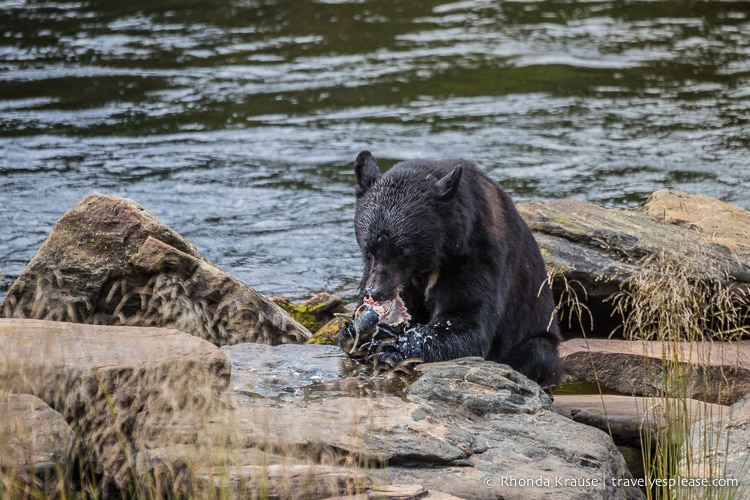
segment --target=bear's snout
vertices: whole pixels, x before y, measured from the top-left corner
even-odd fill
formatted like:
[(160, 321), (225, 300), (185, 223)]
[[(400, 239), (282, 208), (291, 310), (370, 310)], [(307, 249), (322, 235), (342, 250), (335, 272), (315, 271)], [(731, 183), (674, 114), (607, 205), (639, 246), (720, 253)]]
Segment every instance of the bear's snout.
[(378, 281), (373, 283), (368, 284), (365, 288), (365, 295), (369, 295), (375, 302), (382, 302), (396, 299), (396, 287), (389, 284)]
[(399, 273), (394, 269), (380, 263), (374, 263), (371, 268), (365, 284), (364, 291), (365, 296), (369, 295), (374, 301), (379, 302), (394, 300), (397, 298), (401, 288)]

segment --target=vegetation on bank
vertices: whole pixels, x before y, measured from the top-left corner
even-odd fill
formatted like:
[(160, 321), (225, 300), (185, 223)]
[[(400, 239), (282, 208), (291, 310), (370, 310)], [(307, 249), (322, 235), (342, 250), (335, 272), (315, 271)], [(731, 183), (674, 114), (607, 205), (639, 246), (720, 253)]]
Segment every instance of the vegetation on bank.
[[(644, 425), (641, 431), (641, 460), (645, 477), (645, 493), (649, 499), (727, 499), (742, 498), (745, 491), (739, 483), (745, 473), (750, 471), (750, 462), (743, 464), (740, 475), (727, 471), (726, 449), (731, 439), (730, 412), (719, 415), (713, 414), (712, 405), (699, 405), (700, 414), (691, 413), (690, 399), (696, 398), (708, 402), (718, 394), (725, 398), (720, 404), (731, 404), (744, 395), (735, 391), (733, 371), (739, 367), (712, 366), (707, 354), (709, 350), (700, 347), (706, 343), (724, 343), (730, 350), (733, 342), (750, 336), (750, 298), (747, 287), (738, 286), (721, 270), (701, 266), (689, 255), (660, 253), (643, 259), (638, 272), (625, 283), (620, 291), (608, 298), (621, 322), (611, 336), (644, 343), (644, 373), (661, 373), (659, 381), (645, 375), (641, 394), (656, 395), (661, 404), (643, 408), (643, 421), (663, 422), (656, 431)], [(588, 307), (585, 287), (579, 282), (569, 282), (562, 273), (552, 273), (551, 278), (561, 290), (558, 311), (561, 321), (568, 322), (568, 327), (583, 332), (594, 331), (594, 318)], [(662, 359), (650, 358), (647, 344), (653, 341), (661, 343)], [(608, 392), (596, 376), (597, 391), (601, 396)], [(694, 426), (695, 421), (713, 421), (712, 426)], [(711, 370), (722, 371), (718, 378)], [(702, 449), (695, 449), (697, 442)]]
[[(645, 356), (645, 363), (657, 363), (661, 371), (662, 404), (659, 411), (665, 425), (655, 433), (642, 432), (642, 448), (644, 468), (650, 477), (673, 480), (660, 483), (647, 491), (649, 498), (697, 498), (730, 499), (743, 497), (736, 481), (742, 478), (731, 477), (726, 468), (727, 462), (718, 458), (726, 455), (720, 447), (732, 437), (709, 435), (712, 427), (691, 425), (693, 421), (715, 419), (724, 433), (731, 433), (731, 426), (723, 426), (730, 417), (711, 414), (711, 405), (705, 405), (703, 415), (691, 415), (686, 401), (699, 394), (698, 399), (707, 400), (708, 394), (727, 394), (721, 404), (731, 404), (741, 397), (734, 389), (733, 367), (728, 367), (717, 382), (727, 387), (712, 387), (718, 378), (709, 373), (711, 362), (699, 346), (706, 342), (733, 342), (750, 335), (748, 289), (732, 285), (730, 278), (717, 269), (705, 268), (687, 256), (658, 254), (645, 259), (640, 272), (626, 289), (611, 299), (622, 319), (622, 335), (629, 340), (655, 340), (662, 343), (662, 359), (654, 361)], [(690, 345), (687, 360), (683, 346), (686, 342)], [(696, 440), (701, 444), (702, 449), (695, 450)], [(742, 470), (750, 471), (750, 462)], [(696, 430), (704, 435), (695, 436)]]

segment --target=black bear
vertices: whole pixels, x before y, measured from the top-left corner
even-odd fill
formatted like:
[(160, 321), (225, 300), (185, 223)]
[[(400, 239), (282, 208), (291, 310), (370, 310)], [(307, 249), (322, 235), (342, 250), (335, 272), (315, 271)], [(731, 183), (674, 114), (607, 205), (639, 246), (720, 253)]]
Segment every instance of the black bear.
[(540, 251), (530, 229), (520, 216), (509, 196), (473, 163), (465, 160), (413, 160), (401, 162), (382, 175), (370, 151), (361, 151), (355, 161), (356, 186), (355, 235), (364, 260), (364, 273), (359, 287), (360, 303), (379, 305), (380, 309), (401, 310), (409, 325), (395, 340), (381, 345), (385, 350), (376, 355), (397, 361), (419, 357), (425, 362), (448, 360), (466, 356), (478, 356), (509, 365), (537, 382), (549, 392), (558, 384), (562, 371), (557, 349), (561, 337), (554, 311), (555, 306)]

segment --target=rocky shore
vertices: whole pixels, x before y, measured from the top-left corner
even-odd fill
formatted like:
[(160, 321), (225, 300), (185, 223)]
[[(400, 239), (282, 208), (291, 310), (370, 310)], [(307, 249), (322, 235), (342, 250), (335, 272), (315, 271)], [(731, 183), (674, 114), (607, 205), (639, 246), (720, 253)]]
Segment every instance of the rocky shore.
[[(683, 447), (678, 476), (737, 479), (736, 491), (750, 487), (750, 475), (743, 463), (750, 430), (750, 347), (747, 343), (750, 276), (750, 212), (703, 196), (658, 191), (642, 206), (629, 210), (611, 210), (580, 202), (525, 203), (518, 206), (541, 245), (569, 338), (561, 350), (568, 374), (598, 386), (596, 395), (557, 393), (554, 403), (537, 385), (507, 367), (475, 358), (421, 365), (413, 372), (373, 373), (347, 360), (336, 346), (306, 344), (312, 333), (283, 308), (204, 259), (196, 248), (131, 200), (92, 194), (63, 215), (42, 247), (9, 290), (0, 311), (0, 495), (54, 497), (79, 492), (100, 496), (334, 498), (643, 498), (645, 482), (627, 466), (618, 445), (633, 444), (666, 426), (670, 398), (687, 403), (690, 446)], [(687, 321), (657, 322), (657, 311), (674, 311)], [(327, 299), (312, 303), (328, 314), (340, 305)], [(680, 373), (679, 387), (664, 374)], [(632, 340), (637, 329), (647, 340)]]

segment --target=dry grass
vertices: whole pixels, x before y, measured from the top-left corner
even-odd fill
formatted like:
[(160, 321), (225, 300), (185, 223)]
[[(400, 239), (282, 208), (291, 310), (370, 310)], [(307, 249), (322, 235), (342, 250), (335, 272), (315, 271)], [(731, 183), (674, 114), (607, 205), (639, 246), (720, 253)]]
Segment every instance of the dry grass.
[[(725, 343), (747, 337), (750, 332), (747, 289), (733, 285), (730, 277), (720, 278), (721, 274), (713, 269), (702, 268), (687, 256), (657, 255), (644, 260), (640, 273), (631, 280), (623, 290), (611, 298), (615, 309), (622, 319), (621, 334), (628, 340), (657, 341), (662, 343), (662, 359), (654, 361), (646, 356), (644, 369), (648, 372), (655, 368), (661, 373), (661, 407), (659, 411), (665, 425), (655, 436), (645, 431), (642, 435), (643, 462), (648, 478), (672, 480), (647, 490), (648, 498), (702, 498), (723, 499), (738, 498), (738, 489), (730, 487), (698, 487), (691, 483), (683, 484), (681, 479), (706, 478), (727, 478), (727, 472), (713, 460), (694, 459), (698, 457), (714, 457), (722, 454), (722, 450), (706, 449), (697, 455), (692, 447), (696, 437), (692, 435), (694, 420), (720, 419), (707, 404), (699, 415), (690, 415), (687, 401), (695, 394), (732, 394), (733, 374), (739, 367), (725, 367), (719, 377), (711, 374), (709, 350), (700, 347), (706, 343)], [(720, 441), (711, 436), (702, 436), (700, 441), (706, 447), (717, 445)], [(655, 388), (644, 388), (644, 394)], [(727, 387), (712, 387), (716, 383)]]
[[(268, 425), (268, 403), (261, 403), (249, 411), (236, 412), (226, 393), (204, 382), (215, 379), (191, 362), (136, 369), (113, 370), (84, 368), (73, 375), (61, 373), (39, 373), (24, 366), (23, 361), (0, 354), (0, 401), (15, 399), (12, 393), (34, 393), (61, 415), (72, 433), (74, 453), (50, 457), (43, 469), (31, 469), (38, 460), (24, 443), (39, 440), (43, 428), (25, 424), (16, 406), (0, 404), (0, 428), (0, 498), (189, 498), (200, 499), (249, 498), (317, 498), (362, 492), (371, 483), (366, 473), (354, 474), (349, 468), (367, 471), (379, 465), (362, 458), (366, 454), (348, 454), (329, 449), (305, 449), (253, 432), (250, 440), (239, 429), (262, 429)], [(166, 324), (201, 332), (209, 338), (225, 336), (222, 317), (241, 313), (242, 305), (221, 303), (211, 307), (192, 292), (192, 284), (165, 272), (136, 287), (123, 279), (112, 284), (104, 300), (113, 312), (106, 317), (91, 314), (95, 307), (80, 299), (60, 296), (55, 277), (37, 277), (33, 297), (28, 303), (7, 303), (5, 313), (11, 317), (27, 316), (47, 320), (145, 326)], [(353, 429), (351, 439), (363, 449), (361, 429)], [(56, 345), (32, 347), (39, 356)]]
[[(41, 466), (31, 444), (41, 439), (46, 428), (24, 419), (17, 406), (0, 405), (0, 426), (0, 499), (47, 498), (188, 498), (201, 499), (250, 498), (317, 498), (360, 493), (372, 484), (369, 472), (383, 465), (366, 457), (361, 416), (354, 407), (339, 416), (352, 420), (351, 449), (363, 452), (346, 452), (323, 446), (313, 449), (278, 434), (278, 422), (270, 422), (269, 410), (273, 403), (262, 401), (240, 411), (224, 406), (224, 400), (215, 394), (197, 397), (196, 374), (172, 369), (167, 377), (162, 374), (132, 373), (139, 390), (127, 391), (128, 380), (113, 380), (104, 374), (97, 383), (90, 380), (60, 381), (60, 387), (46, 389), (66, 396), (52, 405), (69, 424), (72, 455), (63, 453), (65, 435), (59, 432), (49, 437), (45, 446), (62, 449)], [(13, 368), (20, 378), (25, 376), (20, 365)], [(15, 397), (5, 392), (2, 400), (10, 401)], [(127, 395), (135, 396), (136, 400), (128, 401)], [(320, 422), (307, 422), (315, 427)]]
[(629, 282), (626, 289), (612, 297), (615, 308), (622, 318), (622, 336), (634, 340), (657, 340), (666, 342), (691, 341), (732, 341), (747, 336), (750, 331), (748, 324), (748, 309), (750, 305), (747, 288), (733, 285), (729, 275), (719, 279), (720, 274), (714, 269), (701, 268), (699, 264), (689, 257), (679, 258), (663, 254), (646, 258), (641, 265), (642, 271)]
[[(216, 395), (202, 393), (182, 372), (156, 374), (132, 401), (111, 390), (150, 378), (144, 373), (123, 374), (117, 381), (101, 376), (95, 382), (72, 389), (70, 381), (62, 380), (43, 398), (68, 421), (75, 436), (77, 462), (71, 468), (64, 453), (54, 457), (44, 476), (33, 473), (24, 462), (6, 460), (22, 439), (39, 435), (33, 426), (0, 427), (0, 491), (2, 498), (73, 498), (123, 495), (129, 498), (279, 498), (363, 492), (368, 480), (363, 476), (346, 476), (342, 467), (371, 471), (383, 464), (365, 459), (366, 453), (344, 453), (334, 449), (302, 450), (311, 459), (301, 460), (299, 445), (260, 439), (250, 442), (236, 431), (244, 426), (269, 427), (268, 412), (262, 405), (242, 415), (251, 422), (236, 423), (236, 414), (208, 401)], [(655, 479), (698, 477), (723, 477), (727, 474), (715, 457), (725, 454), (731, 436), (703, 435), (704, 450), (688, 450), (692, 430), (686, 402), (691, 397), (695, 375), (681, 370), (676, 345), (684, 341), (696, 346), (691, 363), (706, 364), (697, 343), (733, 341), (748, 335), (748, 293), (707, 270), (662, 255), (645, 260), (641, 273), (611, 300), (622, 319), (621, 335), (633, 340), (656, 340), (664, 343), (664, 357), (659, 362), (665, 389), (662, 410), (666, 425), (656, 436), (645, 432), (642, 437), (643, 459), (648, 476)], [(163, 324), (165, 317), (175, 326), (208, 331), (207, 335), (222, 336), (222, 317), (241, 310), (228, 303), (215, 310), (190, 296), (191, 283), (165, 273), (137, 286), (124, 281), (113, 283), (105, 297), (117, 324)], [(94, 307), (86, 301), (55, 296), (56, 277), (38, 277), (32, 302), (28, 304), (10, 304), (6, 316), (18, 316), (19, 309), (29, 311), (32, 317), (80, 322)], [(563, 275), (550, 275), (549, 280), (565, 280), (557, 313), (561, 319), (586, 331), (593, 330), (593, 317), (585, 305), (585, 288), (578, 282), (567, 283)], [(650, 498), (739, 498), (737, 488), (680, 488), (667, 485), (646, 491)], [(361, 420), (352, 410), (351, 448), (365, 450)], [(0, 404), (0, 422), (13, 422), (16, 410)], [(119, 468), (117, 480), (104, 479), (102, 464)], [(80, 403), (94, 397), (101, 405), (93, 412)], [(110, 455), (104, 461), (97, 450), (106, 441)], [(331, 467), (313, 475), (311, 465)], [(7, 371), (14, 361), (0, 358)], [(16, 368), (18, 378), (33, 377)], [(10, 400), (6, 390), (0, 398)], [(715, 417), (707, 412), (702, 418)]]

